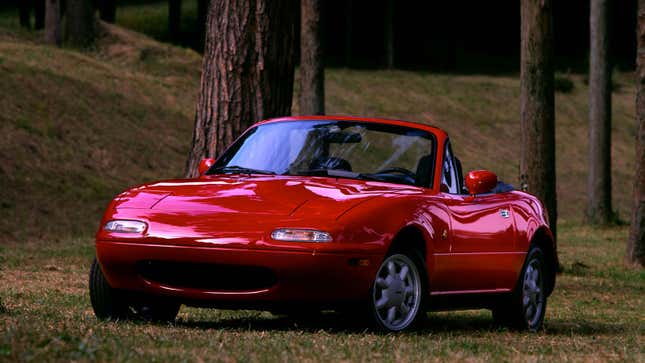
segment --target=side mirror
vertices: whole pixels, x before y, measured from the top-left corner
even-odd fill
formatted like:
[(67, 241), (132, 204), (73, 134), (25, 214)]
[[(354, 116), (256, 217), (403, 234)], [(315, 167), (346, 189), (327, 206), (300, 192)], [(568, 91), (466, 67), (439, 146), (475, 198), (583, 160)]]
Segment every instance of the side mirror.
[(468, 190), (471, 195), (481, 194), (489, 192), (496, 187), (498, 181), (497, 176), (493, 173), (489, 171), (485, 170), (478, 170), (474, 171), (470, 171), (466, 177), (465, 183)]
[(202, 175), (215, 163), (215, 159), (211, 158), (205, 158), (201, 160), (198, 167), (199, 175)]

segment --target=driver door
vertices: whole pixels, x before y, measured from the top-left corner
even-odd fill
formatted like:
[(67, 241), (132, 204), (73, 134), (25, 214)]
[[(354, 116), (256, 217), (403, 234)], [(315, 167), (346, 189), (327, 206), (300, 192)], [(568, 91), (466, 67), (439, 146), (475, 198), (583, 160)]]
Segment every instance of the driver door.
[(448, 143), (444, 155), (442, 178), (441, 198), (448, 212), (450, 220), (449, 240), (450, 246), (449, 251), (442, 256), (440, 268), (449, 282), (444, 285), (446, 292), (479, 292), (493, 290), (514, 285), (508, 281), (516, 279), (515, 260), (524, 256), (516, 254), (515, 230), (513, 212), (510, 206), (508, 193), (492, 193), (473, 197), (463, 193), (462, 178)]

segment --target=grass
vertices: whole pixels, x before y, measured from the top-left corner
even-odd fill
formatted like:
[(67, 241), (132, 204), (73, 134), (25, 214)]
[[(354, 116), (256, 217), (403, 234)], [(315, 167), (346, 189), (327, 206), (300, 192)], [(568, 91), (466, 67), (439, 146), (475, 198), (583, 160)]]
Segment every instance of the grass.
[(564, 224), (561, 229), (561, 260), (565, 272), (559, 276), (556, 290), (549, 302), (545, 330), (537, 335), (510, 331), (494, 326), (488, 310), (430, 313), (430, 320), (418, 331), (400, 334), (378, 334), (330, 313), (309, 321), (297, 321), (263, 312), (214, 310), (182, 307), (177, 323), (156, 325), (139, 322), (100, 322), (93, 316), (87, 291), (87, 275), (94, 250), (90, 238), (5, 245), (1, 251), (2, 260), (0, 298), (8, 311), (0, 314), (0, 361), (53, 361), (66, 360), (89, 361), (286, 361), (521, 361), (643, 361), (645, 357), (645, 299), (645, 271), (628, 269), (622, 266), (622, 246), (628, 230), (624, 227), (597, 229)]
[(192, 51), (167, 46), (135, 33), (107, 25), (96, 50), (81, 52), (44, 46), (20, 33), (0, 28), (0, 72), (2, 79), (0, 90), (0, 192), (0, 231), (4, 239), (22, 240), (29, 237), (68, 235), (88, 235), (95, 227), (96, 220), (109, 200), (120, 190), (130, 185), (156, 179), (163, 174), (167, 177), (180, 176), (190, 138), (194, 108), (195, 85), (199, 78), (200, 57)]
[[(202, 58), (193, 51), (161, 44), (146, 36), (115, 26), (105, 26), (96, 48), (80, 52), (43, 46), (40, 33), (17, 29), (16, 17), (0, 16), (0, 361), (119, 360), (146, 361), (188, 360), (193, 361), (329, 361), (333, 360), (382, 361), (644, 361), (645, 305), (645, 273), (624, 267), (622, 260), (627, 227), (596, 229), (580, 226), (585, 201), (587, 136), (587, 87), (582, 74), (566, 74), (574, 86), (556, 97), (560, 258), (564, 269), (549, 305), (545, 332), (533, 335), (495, 328), (487, 311), (433, 313), (429, 323), (417, 332), (394, 335), (375, 334), (331, 314), (305, 323), (263, 313), (183, 308), (175, 325), (152, 325), (135, 322), (104, 323), (94, 319), (87, 292), (87, 274), (94, 252), (91, 236), (109, 199), (126, 187), (156, 179), (181, 176), (189, 145)], [(430, 74), (420, 72), (329, 69), (326, 73), (327, 113), (390, 117), (430, 123), (446, 128), (466, 169), (489, 168), (506, 181), (517, 183), (519, 143), (519, 78), (512, 76)], [(634, 159), (634, 90), (631, 73), (614, 73), (612, 153), (615, 209), (624, 220), (628, 215)], [(144, 27), (146, 7), (119, 7), (120, 22), (133, 28)]]

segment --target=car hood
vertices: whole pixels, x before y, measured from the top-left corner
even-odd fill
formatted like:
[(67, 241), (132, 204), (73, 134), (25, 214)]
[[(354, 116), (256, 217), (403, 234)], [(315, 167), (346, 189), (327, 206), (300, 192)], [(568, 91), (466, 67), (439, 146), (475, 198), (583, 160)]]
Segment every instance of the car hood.
[(226, 214), (231, 213), (297, 217), (311, 215), (323, 215), (335, 219), (353, 207), (367, 200), (387, 193), (408, 192), (418, 192), (419, 188), (408, 186), (366, 181), (320, 177), (226, 175), (224, 176), (207, 176), (196, 179), (169, 180), (148, 184), (134, 188), (119, 195), (115, 200), (116, 209), (148, 209), (158, 212), (193, 212)]

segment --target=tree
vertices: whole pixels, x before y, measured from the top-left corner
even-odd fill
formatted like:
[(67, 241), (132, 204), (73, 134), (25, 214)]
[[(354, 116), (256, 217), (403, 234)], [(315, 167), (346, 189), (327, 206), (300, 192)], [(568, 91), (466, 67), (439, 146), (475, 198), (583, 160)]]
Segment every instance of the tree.
[(116, 19), (116, 0), (98, 0), (98, 7), (100, 19), (106, 22), (110, 23), (114, 23)]
[(394, 0), (386, 0), (385, 27), (385, 44), (386, 66), (389, 70), (394, 68), (394, 30), (393, 26), (394, 10)]
[(290, 114), (293, 90), (295, 39), (295, 26), (297, 18), (297, 2), (290, 0), (212, 0), (209, 12), (200, 91), (195, 119), (192, 146), (187, 162), (186, 175), (190, 177), (195, 176), (201, 158), (218, 156), (236, 137), (252, 123), (263, 119)]
[(94, 16), (94, 8), (92, 0), (66, 0), (66, 26), (65, 39), (71, 46), (82, 47), (90, 46), (94, 42), (96, 34), (96, 22)]
[(31, 27), (30, 14), (31, 16), (31, 0), (18, 0), (19, 12), (19, 21), (21, 26), (25, 28), (30, 29)]
[(61, 31), (60, 8), (60, 0), (46, 0), (45, 32), (45, 42), (48, 44), (57, 45), (61, 45)]
[(638, 5), (637, 42), (637, 86), (636, 109), (636, 117), (638, 125), (638, 130), (636, 142), (636, 171), (634, 179), (633, 200), (633, 208), (631, 222), (630, 234), (627, 246), (627, 254), (626, 259), (628, 263), (645, 266), (645, 0), (639, 0)]
[(181, 10), (182, 0), (169, 0), (168, 5), (168, 28), (170, 39), (175, 40), (175, 41), (180, 39), (181, 23)]
[(612, 220), (611, 187), (611, 66), (609, 58), (608, 13), (609, 0), (591, 0), (590, 23), (590, 57), (589, 80), (589, 171), (587, 187), (588, 201), (586, 216), (587, 222), (591, 224), (607, 224)]
[(520, 114), (521, 134), (520, 149), (520, 181), (522, 189), (535, 195), (542, 201), (547, 209), (551, 229), (555, 238), (557, 223), (555, 149), (554, 82), (553, 50), (552, 7), (551, 0), (521, 0), (521, 39)]
[(300, 83), (299, 108), (300, 114), (320, 115), (324, 114), (324, 75), (323, 56), (321, 40), (322, 33), (320, 20), (321, 12), (321, 0), (301, 0), (301, 27), (300, 50)]

